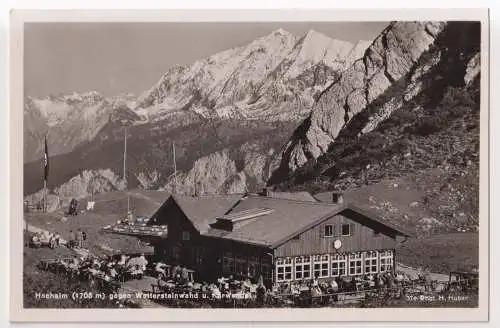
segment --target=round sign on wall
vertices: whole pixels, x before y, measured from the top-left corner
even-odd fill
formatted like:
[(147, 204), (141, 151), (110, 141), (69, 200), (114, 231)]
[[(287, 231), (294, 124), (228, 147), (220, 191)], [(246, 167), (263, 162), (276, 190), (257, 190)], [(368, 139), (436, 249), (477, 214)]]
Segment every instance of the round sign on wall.
[(342, 245), (342, 242), (339, 240), (335, 240), (333, 245), (335, 249), (340, 249)]

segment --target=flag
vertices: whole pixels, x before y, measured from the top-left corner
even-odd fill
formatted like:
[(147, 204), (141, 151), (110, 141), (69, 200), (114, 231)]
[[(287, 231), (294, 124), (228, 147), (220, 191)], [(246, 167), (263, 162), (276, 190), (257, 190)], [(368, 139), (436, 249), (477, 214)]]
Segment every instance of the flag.
[(47, 137), (45, 137), (45, 142), (44, 159), (44, 180), (46, 181), (48, 180), (49, 166), (49, 159), (47, 141)]

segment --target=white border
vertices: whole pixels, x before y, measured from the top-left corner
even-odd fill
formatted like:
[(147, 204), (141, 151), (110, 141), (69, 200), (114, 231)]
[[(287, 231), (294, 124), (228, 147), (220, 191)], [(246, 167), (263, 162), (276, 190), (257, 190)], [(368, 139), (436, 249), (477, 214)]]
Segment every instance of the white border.
[[(22, 215), (22, 173), (22, 154), (16, 150), (22, 149), (22, 95), (22, 29), (20, 24), (24, 21), (142, 21), (147, 20), (164, 21), (344, 21), (431, 20), (481, 20), (483, 24), (483, 41), (488, 40), (488, 30), (487, 11), (475, 9), (456, 10), (448, 9), (424, 10), (420, 9), (392, 10), (379, 10), (374, 11), (330, 10), (301, 10), (257, 11), (253, 10), (239, 11), (208, 11), (204, 10), (188, 11), (97, 11), (41, 12), (31, 11), (14, 13), (11, 17), (10, 85), (11, 89), (10, 123), (11, 129), (10, 151), (11, 237), (11, 312), (11, 321), (63, 321), (67, 322), (88, 321), (94, 322), (99, 321), (137, 322), (148, 321), (186, 321), (190, 322), (211, 321), (267, 321), (323, 322), (332, 320), (353, 322), (376, 321), (416, 321), (482, 321), (488, 319), (488, 279), (480, 279), (480, 307), (476, 309), (345, 309), (245, 309), (231, 310), (219, 309), (215, 310), (203, 309), (155, 309), (125, 310), (97, 309), (87, 310), (79, 309), (71, 310), (21, 309), (22, 301), (22, 261), (19, 261), (22, 247), (22, 220), (18, 220)], [(483, 134), (487, 134), (488, 118), (488, 46), (483, 42), (482, 52), (481, 135), (481, 143), (480, 240), (480, 268), (483, 278), (485, 272), (489, 272), (487, 229), (483, 228), (488, 226), (488, 174), (488, 143)]]

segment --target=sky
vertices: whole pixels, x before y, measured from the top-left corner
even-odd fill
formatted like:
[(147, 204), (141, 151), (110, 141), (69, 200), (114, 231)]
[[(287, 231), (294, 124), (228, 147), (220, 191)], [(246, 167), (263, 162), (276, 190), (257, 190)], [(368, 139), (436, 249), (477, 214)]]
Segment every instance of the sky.
[(25, 24), (24, 41), (24, 87), (26, 96), (41, 97), (72, 92), (83, 92), (95, 90), (107, 97), (128, 93), (138, 95), (150, 89), (171, 66), (188, 64), (226, 49), (247, 44), (259, 37), (267, 35), (278, 28), (282, 28), (298, 37), (305, 35), (311, 29), (337, 39), (353, 42), (361, 40), (372, 40), (387, 26), (388, 22), (323, 22), (229, 23), (31, 23)]

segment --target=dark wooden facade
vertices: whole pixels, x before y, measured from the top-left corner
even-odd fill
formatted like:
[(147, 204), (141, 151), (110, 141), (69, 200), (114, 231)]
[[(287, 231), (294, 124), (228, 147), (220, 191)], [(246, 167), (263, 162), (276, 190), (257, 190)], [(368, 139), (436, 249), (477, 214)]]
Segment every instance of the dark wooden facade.
[[(319, 224), (299, 234), (294, 238), (287, 241), (275, 249), (275, 256), (279, 257), (296, 256), (343, 252), (367, 251), (381, 249), (394, 249), (396, 244), (396, 236), (391, 236), (390, 231), (381, 226), (379, 230), (369, 227), (351, 219), (344, 214), (339, 214), (327, 219)], [(350, 236), (342, 236), (342, 224), (350, 224)], [(333, 225), (334, 234), (330, 237), (325, 236), (325, 225)], [(342, 245), (340, 249), (334, 249), (334, 240), (340, 240)]]
[[(204, 235), (209, 228), (206, 221), (197, 222), (189, 219), (173, 198), (169, 198), (151, 219), (156, 224), (168, 226), (168, 237), (163, 239), (157, 238), (151, 240), (155, 250), (155, 257), (169, 264), (178, 264), (194, 270), (197, 281), (213, 281), (222, 276), (233, 276), (238, 278), (249, 277), (255, 279), (262, 275), (267, 286), (271, 286), (274, 282), (292, 281), (307, 278), (313, 278), (320, 268), (326, 273), (318, 279), (332, 279), (339, 276), (358, 276), (367, 273), (385, 272), (394, 270), (394, 257), (396, 244), (401, 233), (377, 220), (372, 219), (350, 208), (346, 208), (316, 222), (300, 231), (272, 245), (263, 245), (247, 243), (224, 238), (225, 232), (216, 237)], [(349, 235), (343, 234), (343, 226), (349, 226)], [(342, 264), (337, 261), (339, 255), (346, 259)], [(338, 239), (342, 245), (336, 248), (333, 243)], [(309, 270), (309, 274), (299, 273), (305, 269)], [(306, 266), (299, 267), (304, 261), (308, 261)], [(330, 232), (326, 233), (326, 226), (330, 226)], [(287, 279), (283, 278), (286, 269)], [(340, 271), (339, 266), (345, 268)]]
[[(273, 254), (270, 248), (233, 241), (221, 238), (208, 237), (200, 234), (193, 224), (175, 203), (173, 199), (169, 199), (155, 215), (156, 224), (168, 224), (168, 239), (156, 239), (153, 245), (155, 250), (155, 258), (174, 265), (179, 264), (195, 271), (195, 277), (202, 281), (212, 281), (223, 276), (248, 277), (255, 279), (262, 275), (267, 286), (272, 283), (272, 268)], [(228, 260), (232, 255), (234, 270), (224, 269), (231, 266)]]

